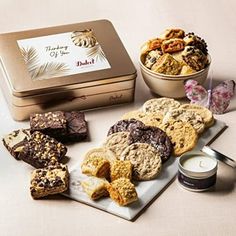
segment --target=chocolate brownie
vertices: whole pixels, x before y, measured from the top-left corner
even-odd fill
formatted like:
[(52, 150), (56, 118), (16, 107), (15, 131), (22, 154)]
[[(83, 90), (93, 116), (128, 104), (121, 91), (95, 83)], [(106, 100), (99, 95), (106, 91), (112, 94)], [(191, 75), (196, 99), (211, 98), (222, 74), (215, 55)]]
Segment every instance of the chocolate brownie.
[(30, 137), (30, 130), (28, 129), (19, 129), (21, 130), (16, 130), (12, 132), (11, 133), (4, 136), (2, 140), (4, 145), (8, 150), (13, 157), (18, 160), (20, 159), (19, 157), (19, 153), (23, 148), (25, 144)]
[(58, 163), (61, 159), (61, 158), (65, 156), (67, 149), (64, 145), (53, 138), (38, 131), (35, 131), (31, 136), (27, 143), (24, 146), (22, 150), (19, 154), (19, 158), (36, 168), (41, 168)]
[(58, 136), (62, 136), (66, 134), (67, 130), (67, 123), (65, 115), (65, 113), (61, 111), (57, 111), (53, 112), (49, 112), (40, 114), (40, 113), (31, 114), (30, 117), (30, 126), (32, 134), (35, 131), (39, 131), (52, 137), (57, 138)]
[(128, 132), (132, 129), (134, 129), (138, 127), (143, 127), (146, 125), (142, 124), (144, 123), (135, 119), (128, 119), (130, 120), (126, 119), (128, 120), (121, 120), (117, 122), (112, 126), (111, 127), (108, 132), (107, 136), (108, 136), (114, 133), (119, 132)]
[(71, 141), (69, 142), (79, 141), (83, 140), (87, 138), (88, 134), (87, 122), (86, 122), (84, 113), (83, 112), (73, 111), (71, 112), (65, 112), (65, 116), (67, 123), (67, 132), (65, 136), (63, 137), (62, 138), (63, 141)]
[(45, 168), (41, 169), (34, 170), (31, 175), (31, 184), (30, 188), (31, 196), (35, 199), (43, 197), (48, 195), (60, 193), (66, 191), (68, 187), (69, 175), (67, 166), (65, 165), (60, 164), (60, 165), (53, 166), (49, 166)]
[(165, 132), (160, 129), (156, 127), (148, 126), (144, 126), (146, 127), (141, 127), (131, 130), (129, 138), (129, 142), (130, 144), (135, 143), (147, 143), (151, 145), (159, 151), (161, 156), (162, 162), (165, 162), (170, 156), (172, 152), (172, 144), (169, 138)]

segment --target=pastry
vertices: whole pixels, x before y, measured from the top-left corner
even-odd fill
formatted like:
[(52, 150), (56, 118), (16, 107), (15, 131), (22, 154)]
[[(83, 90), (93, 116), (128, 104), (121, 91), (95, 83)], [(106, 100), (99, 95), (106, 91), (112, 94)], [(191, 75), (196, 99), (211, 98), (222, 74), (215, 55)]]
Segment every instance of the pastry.
[(144, 64), (148, 69), (152, 69), (150, 68), (156, 63), (157, 59), (159, 59), (162, 54), (163, 56), (163, 53), (159, 50), (153, 50), (149, 52), (148, 52), (145, 58)]
[(35, 131), (31, 136), (28, 141), (29, 142), (26, 142), (21, 151), (19, 154), (19, 158), (29, 164), (36, 168), (43, 168), (48, 166), (57, 164), (65, 155), (67, 151), (67, 150), (66, 146), (49, 136), (37, 131)]
[(185, 63), (191, 67), (193, 69), (197, 71), (199, 71), (203, 69), (207, 66), (208, 62), (207, 56), (200, 50), (193, 46), (186, 46), (182, 54), (183, 59)]
[(181, 104), (177, 101), (173, 99), (169, 98), (154, 98), (149, 100), (144, 103), (142, 108), (144, 112), (148, 112), (157, 113), (157, 112), (163, 115), (164, 115), (169, 111), (173, 109), (175, 109), (179, 107), (180, 105)]
[(111, 177), (111, 181), (113, 181), (120, 178), (127, 178), (131, 180), (132, 176), (132, 165), (130, 161), (126, 161), (116, 160), (111, 166), (110, 175)]
[(84, 140), (87, 138), (88, 134), (88, 130), (87, 123), (85, 119), (85, 116), (83, 112), (73, 111), (69, 112), (65, 112), (65, 116), (67, 124), (67, 130), (66, 134), (63, 138), (64, 141), (68, 141), (72, 142)]
[(67, 190), (68, 186), (69, 176), (68, 170), (66, 165), (64, 165), (60, 164), (60, 165), (53, 166), (49, 166), (45, 168), (41, 169), (37, 169), (32, 172), (31, 177), (31, 183), (30, 188), (31, 196), (35, 199), (43, 197), (54, 194), (61, 193)]
[(193, 111), (184, 109), (183, 108), (180, 108), (169, 111), (163, 118), (163, 123), (169, 122), (168, 121), (169, 119), (180, 120), (184, 121), (182, 122), (187, 122), (191, 124), (198, 134), (202, 133), (204, 131), (205, 125), (203, 120), (201, 116), (197, 113)]
[(107, 190), (107, 186), (109, 185), (109, 182), (105, 179), (94, 177), (90, 176), (92, 177), (89, 177), (85, 180), (81, 182), (83, 189), (92, 200), (96, 200), (102, 197), (110, 195), (109, 194)]
[(102, 148), (104, 147), (100, 147), (98, 148), (94, 148), (88, 151), (85, 156), (85, 159), (89, 158), (93, 159), (94, 158), (104, 158), (110, 162), (111, 163), (112, 163), (117, 160), (116, 157), (113, 152), (108, 149)]
[(172, 152), (172, 144), (169, 138), (164, 131), (156, 127), (148, 126), (146, 126), (142, 128), (141, 127), (134, 130), (130, 132), (129, 140), (129, 144), (138, 143), (146, 143), (151, 145), (158, 151), (160, 156), (162, 160), (162, 162), (164, 162), (169, 159), (170, 156)]
[(164, 40), (161, 46), (162, 52), (165, 53), (172, 53), (176, 52), (181, 51), (184, 49), (185, 45), (185, 43), (183, 39), (175, 38), (170, 38), (172, 39)]
[(182, 67), (181, 72), (180, 70), (180, 75), (188, 75), (192, 74), (196, 72), (197, 71), (191, 68), (191, 67), (186, 64), (185, 63)]
[(208, 52), (207, 48), (207, 45), (205, 41), (206, 40), (201, 39), (200, 37), (196, 35), (192, 32), (190, 33), (188, 33), (183, 39), (185, 43), (186, 46), (194, 46), (200, 50), (201, 50), (206, 56)]
[(180, 73), (181, 69), (181, 64), (172, 57), (169, 53), (166, 53), (162, 55), (151, 68), (152, 71), (159, 73), (170, 75), (178, 75)]
[(132, 163), (133, 169), (133, 178), (137, 180), (150, 180), (156, 178), (156, 176), (160, 173), (162, 164), (160, 154), (154, 147), (149, 144), (145, 143), (134, 143), (128, 147), (124, 150), (121, 156), (121, 160), (128, 160)]
[(122, 152), (129, 144), (129, 132), (118, 132), (113, 134), (109, 136), (108, 136), (104, 144), (104, 147), (112, 151), (115, 155), (117, 159), (120, 159), (120, 156)]
[(124, 206), (129, 204), (137, 200), (138, 198), (138, 196), (135, 187), (130, 181), (129, 179), (125, 178), (119, 178), (111, 183), (108, 187), (109, 194), (112, 200), (113, 200), (121, 206)]
[(171, 141), (173, 145), (173, 152), (175, 156), (179, 156), (188, 151), (194, 148), (196, 144), (198, 139), (198, 135), (193, 127), (190, 123), (184, 122), (181, 120), (175, 120), (171, 119), (167, 122), (163, 124), (162, 124), (161, 128), (165, 131), (171, 140)]
[(11, 133), (4, 136), (2, 140), (4, 145), (13, 157), (18, 160), (20, 159), (19, 156), (19, 152), (22, 151), (23, 148), (25, 144), (29, 139), (30, 137), (30, 133), (29, 129), (21, 129), (11, 132)]
[(180, 108), (193, 111), (200, 115), (202, 118), (206, 127), (209, 127), (213, 125), (214, 124), (214, 120), (213, 113), (208, 109), (202, 106), (196, 104), (192, 104), (186, 103), (188, 104), (184, 104), (180, 106)]
[(103, 178), (109, 177), (110, 167), (110, 163), (106, 158), (102, 156), (96, 155), (91, 154), (91, 152), (88, 152), (85, 156), (85, 157), (81, 165), (81, 167), (82, 173), (90, 176), (101, 177), (105, 177)]
[(158, 38), (154, 38), (154, 39), (149, 40), (141, 46), (141, 54), (145, 54), (152, 50), (161, 49), (161, 45), (163, 41), (163, 40)]
[(169, 29), (165, 30), (165, 32), (161, 34), (160, 38), (162, 39), (166, 39), (179, 38), (184, 38), (185, 34), (185, 32), (181, 29)]
[(60, 111), (57, 111), (53, 112), (49, 112), (40, 114), (40, 113), (31, 114), (30, 117), (30, 126), (31, 132), (38, 131), (39, 131), (52, 137), (57, 138), (58, 136), (62, 136), (66, 134), (67, 130), (67, 123), (66, 118), (64, 112)]
[(108, 132), (108, 136), (114, 133), (119, 132), (129, 132), (131, 128), (132, 129), (133, 129), (137, 127), (141, 127), (145, 125), (140, 121), (135, 119), (129, 119), (127, 120), (121, 120), (117, 122), (110, 128)]

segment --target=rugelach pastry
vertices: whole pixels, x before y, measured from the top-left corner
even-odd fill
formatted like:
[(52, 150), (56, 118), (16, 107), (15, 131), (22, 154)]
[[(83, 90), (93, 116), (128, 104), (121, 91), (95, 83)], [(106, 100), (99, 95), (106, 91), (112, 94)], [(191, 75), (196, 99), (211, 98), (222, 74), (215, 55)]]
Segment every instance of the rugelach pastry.
[(179, 38), (184, 38), (185, 34), (185, 32), (181, 29), (168, 29), (166, 30), (165, 31), (165, 32), (161, 34), (160, 38), (163, 39)]
[(61, 193), (67, 190), (68, 186), (69, 179), (69, 175), (68, 170), (66, 165), (64, 165), (60, 164), (60, 165), (53, 166), (49, 166), (45, 168), (41, 169), (37, 169), (32, 172), (31, 177), (30, 193), (33, 198), (36, 199), (50, 195)]
[(30, 138), (30, 130), (28, 129), (21, 129), (19, 130), (13, 131), (13, 132), (4, 136), (2, 140), (4, 145), (15, 159), (20, 160), (19, 155), (19, 154), (22, 150), (25, 144)]
[(64, 141), (68, 141), (72, 142), (81, 141), (86, 139), (88, 135), (88, 130), (87, 123), (85, 119), (85, 116), (83, 112), (73, 111), (69, 112), (65, 112), (65, 118), (67, 123), (66, 127), (68, 128), (64, 137), (62, 137)]
[(127, 178), (131, 180), (132, 176), (132, 165), (130, 161), (126, 161), (116, 160), (111, 166), (110, 173), (111, 181), (113, 181), (120, 178)]
[(198, 134), (197, 133), (191, 124), (187, 122), (183, 122), (182, 120), (177, 120), (171, 119), (166, 122), (159, 127), (162, 129), (166, 132), (170, 139), (173, 145), (173, 153), (175, 156), (179, 156), (188, 151), (192, 149), (196, 146), (198, 138)]
[(144, 125), (141, 121), (134, 119), (130, 118), (132, 119), (121, 120), (117, 122), (110, 128), (108, 132), (108, 136), (114, 133), (119, 132), (128, 132), (132, 129), (135, 129), (137, 127), (143, 127)]
[(162, 162), (164, 162), (169, 159), (173, 149), (172, 144), (169, 138), (166, 133), (162, 130), (156, 127), (150, 126), (146, 126), (142, 128), (138, 128), (130, 132), (129, 140), (129, 144), (138, 143), (146, 143), (151, 145), (158, 151), (160, 156), (162, 160)]
[(148, 52), (152, 50), (161, 49), (161, 44), (162, 46), (163, 39), (155, 38), (150, 40), (149, 40), (141, 46), (141, 52), (142, 54), (146, 54)]
[(56, 111), (54, 112), (49, 112), (40, 114), (40, 113), (31, 114), (30, 117), (30, 128), (32, 133), (35, 131), (39, 131), (52, 137), (56, 137), (55, 138), (66, 135), (67, 131), (67, 123), (65, 115), (65, 113), (61, 111)]
[(90, 176), (101, 177), (105, 177), (103, 178), (109, 177), (110, 169), (110, 163), (105, 157), (94, 155), (96, 156), (94, 156), (89, 153), (87, 153), (81, 165), (81, 167), (82, 173)]
[(117, 132), (108, 136), (104, 144), (104, 147), (107, 149), (111, 150), (115, 155), (117, 159), (120, 159), (120, 156), (123, 151), (129, 144), (129, 132)]
[(132, 163), (133, 169), (133, 178), (136, 180), (150, 180), (156, 178), (157, 176), (161, 171), (162, 163), (160, 153), (159, 151), (149, 144), (145, 143), (134, 143), (128, 147), (124, 150), (121, 156), (121, 160), (128, 160)]
[(165, 53), (171, 53), (178, 52), (183, 50), (185, 46), (185, 43), (183, 39), (175, 38), (170, 38), (172, 39), (164, 40), (161, 46), (162, 52)]
[(94, 177), (90, 176), (92, 177), (89, 177), (85, 180), (81, 182), (83, 189), (92, 200), (96, 200), (102, 197), (109, 196), (109, 194), (107, 190), (107, 188), (109, 184), (109, 182), (105, 179)]
[(180, 72), (182, 67), (180, 63), (172, 57), (169, 53), (166, 53), (162, 55), (151, 68), (152, 71), (159, 73), (170, 75), (178, 75)]
[(48, 166), (57, 164), (65, 155), (67, 151), (67, 150), (66, 146), (59, 142), (55, 139), (49, 136), (37, 131), (35, 131), (31, 136), (30, 138), (23, 147), (23, 148), (19, 154), (19, 158), (29, 164), (36, 168), (43, 168)]
[(147, 101), (144, 103), (142, 108), (144, 112), (160, 113), (163, 115), (164, 115), (169, 111), (176, 108), (180, 107), (180, 103), (177, 101), (171, 98), (167, 98), (163, 97), (164, 98), (157, 98), (151, 99)]
[(124, 206), (129, 204), (139, 199), (134, 185), (131, 183), (129, 179), (125, 178), (119, 178), (111, 183), (108, 187), (109, 194), (112, 200), (113, 200), (121, 206)]

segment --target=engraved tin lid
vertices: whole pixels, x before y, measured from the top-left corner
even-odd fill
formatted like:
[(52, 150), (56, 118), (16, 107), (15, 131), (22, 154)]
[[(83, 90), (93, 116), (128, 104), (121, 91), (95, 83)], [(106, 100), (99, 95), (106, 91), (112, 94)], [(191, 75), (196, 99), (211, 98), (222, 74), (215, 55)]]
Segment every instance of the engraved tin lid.
[[(107, 20), (94, 21), (74, 24), (47, 28), (4, 34), (0, 35), (0, 53), (1, 65), (7, 81), (13, 95), (21, 97), (38, 94), (49, 93), (55, 91), (73, 89), (77, 88), (77, 85), (86, 87), (128, 80), (126, 76), (136, 74), (136, 70), (114, 28), (112, 24)], [(58, 59), (59, 57), (64, 59)]]

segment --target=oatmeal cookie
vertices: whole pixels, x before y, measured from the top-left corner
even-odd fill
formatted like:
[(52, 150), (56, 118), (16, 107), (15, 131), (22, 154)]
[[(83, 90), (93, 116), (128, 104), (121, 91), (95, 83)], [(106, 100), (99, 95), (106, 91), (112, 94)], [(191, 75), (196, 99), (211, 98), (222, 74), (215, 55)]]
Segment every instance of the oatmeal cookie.
[(148, 144), (144, 143), (134, 143), (125, 149), (122, 154), (121, 157), (122, 160), (128, 160), (132, 163), (133, 167), (133, 178), (137, 180), (149, 180), (153, 179), (160, 173), (162, 164), (160, 154), (155, 148)]

